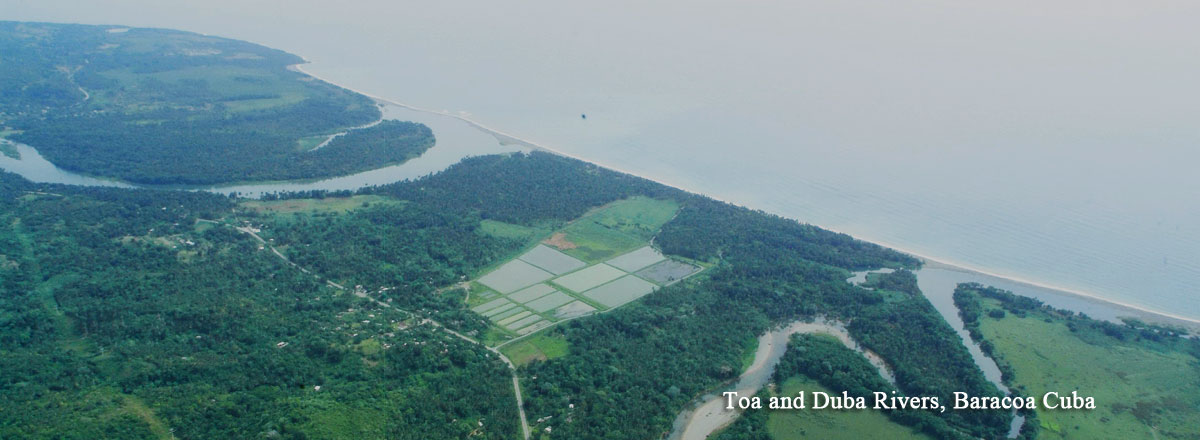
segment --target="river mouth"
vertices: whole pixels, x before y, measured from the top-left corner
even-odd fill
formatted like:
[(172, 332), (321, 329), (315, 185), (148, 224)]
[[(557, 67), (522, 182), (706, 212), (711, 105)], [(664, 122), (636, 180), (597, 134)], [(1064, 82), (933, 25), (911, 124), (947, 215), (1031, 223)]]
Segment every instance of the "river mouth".
[(0, 169), (17, 174), (33, 182), (93, 186), (204, 191), (222, 194), (235, 193), (241, 197), (258, 198), (267, 194), (317, 190), (332, 191), (353, 190), (419, 178), (442, 171), (468, 157), (530, 151), (528, 147), (519, 144), (502, 142), (495, 136), (454, 117), (415, 110), (392, 104), (382, 104), (383, 120), (396, 120), (417, 122), (427, 126), (435, 133), (435, 145), (417, 157), (403, 163), (344, 176), (313, 180), (241, 183), (201, 186), (144, 185), (84, 175), (59, 168), (47, 160), (32, 146), (9, 141), (19, 154), (18, 159), (0, 154)]
[[(953, 301), (953, 292), (959, 283), (980, 281), (978, 276), (967, 272), (952, 271), (939, 268), (923, 268), (913, 273), (917, 276), (919, 289), (959, 336), (975, 363), (984, 374), (985, 378), (1007, 395), (1012, 395), (1011, 390), (1003, 383), (1001, 371), (993, 359), (985, 354), (978, 343), (971, 338)], [(1025, 418), (1014, 409), (1008, 439), (1017, 437), (1024, 425)]]

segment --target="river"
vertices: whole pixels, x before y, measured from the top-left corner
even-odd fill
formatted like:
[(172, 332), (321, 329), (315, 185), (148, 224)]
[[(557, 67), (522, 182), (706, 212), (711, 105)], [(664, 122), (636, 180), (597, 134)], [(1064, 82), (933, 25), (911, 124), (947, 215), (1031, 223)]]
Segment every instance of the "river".
[[(520, 144), (502, 143), (496, 137), (454, 117), (413, 110), (397, 105), (387, 104), (382, 106), (383, 118), (419, 122), (431, 128), (436, 140), (435, 145), (418, 157), (401, 164), (328, 179), (191, 187), (169, 187), (175, 189), (200, 190), (224, 194), (235, 193), (244, 197), (256, 198), (266, 194), (293, 191), (320, 190), (353, 190), (365, 187), (418, 178), (441, 171), (467, 157), (516, 152), (526, 152), (531, 149)], [(156, 186), (138, 185), (86, 176), (61, 169), (46, 160), (33, 147), (15, 142), (20, 157), (16, 159), (0, 155), (0, 169), (15, 173), (35, 182), (60, 183), (81, 185), (155, 188)]]
[(692, 407), (680, 413), (674, 423), (669, 440), (703, 440), (711, 434), (732, 422), (738, 417), (740, 411), (725, 408), (726, 398), (720, 395), (724, 392), (733, 391), (744, 397), (753, 395), (770, 381), (779, 362), (786, 351), (788, 340), (792, 335), (802, 333), (823, 333), (835, 336), (847, 346), (861, 353), (874, 365), (885, 379), (894, 384), (894, 376), (885, 362), (876, 354), (860, 346), (849, 334), (841, 322), (818, 318), (813, 321), (799, 320), (766, 332), (758, 338), (758, 344), (752, 364), (742, 373), (734, 383), (715, 392), (706, 394), (699, 398)]

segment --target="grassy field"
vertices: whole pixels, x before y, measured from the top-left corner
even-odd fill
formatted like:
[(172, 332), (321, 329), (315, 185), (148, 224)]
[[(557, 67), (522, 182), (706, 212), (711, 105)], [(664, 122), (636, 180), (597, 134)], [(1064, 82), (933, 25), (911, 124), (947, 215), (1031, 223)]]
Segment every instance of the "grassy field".
[(385, 412), (372, 408), (367, 408), (360, 406), (351, 406), (325, 398), (315, 397), (295, 399), (294, 405), (300, 409), (307, 419), (300, 429), (310, 438), (337, 438), (345, 436), (363, 439), (375, 439), (386, 438), (384, 424), (379, 421), (388, 416)]
[(469, 292), (467, 304), (467, 307), (474, 307), (495, 299), (500, 296), (493, 294), (485, 298), (483, 295), (488, 292), (492, 292), (491, 290), (477, 282), (470, 282), (468, 285)]
[(308, 98), (312, 93), (304, 82), (295, 79), (301, 76), (290, 71), (265, 72), (261, 69), (242, 67), (230, 65), (206, 65), (156, 72), (137, 72), (132, 68), (106, 70), (101, 74), (120, 83), (119, 88), (98, 91), (95, 95), (96, 102), (122, 107), (130, 111), (142, 111), (148, 109), (147, 103), (160, 91), (146, 85), (172, 84), (178, 87), (188, 87), (193, 84), (206, 86), (205, 91), (216, 94), (215, 98), (228, 110), (234, 113), (269, 109), (298, 103)]
[(503, 347), (501, 351), (517, 366), (523, 366), (535, 360), (544, 360), (556, 358), (566, 355), (568, 351), (568, 342), (560, 335), (551, 335), (550, 332), (544, 332)]
[(303, 137), (297, 140), (297, 151), (309, 151), (313, 149), (330, 138), (330, 135), (325, 134), (316, 135)]
[[(1065, 395), (1076, 389), (1082, 395), (1095, 397), (1095, 410), (1038, 410), (1042, 438), (1200, 438), (1200, 365), (1195, 357), (1177, 351), (1164, 349), (1137, 342), (1128, 342), (1085, 331), (1071, 332), (1065, 320), (1034, 312), (1022, 318), (1010, 313), (999, 320), (985, 315), (980, 319), (983, 336), (995, 346), (995, 352), (1012, 366), (1015, 376), (1013, 382), (1039, 401), (1045, 392), (1056, 391)], [(981, 300), (988, 311), (998, 308), (998, 301), (985, 298)]]
[[(782, 410), (771, 412), (767, 422), (767, 430), (772, 438), (778, 440), (846, 438), (867, 439), (929, 439), (909, 428), (895, 423), (882, 413), (874, 410), (810, 410)], [(809, 392), (821, 391), (833, 394), (831, 390), (825, 388), (805, 377), (795, 377), (783, 382), (780, 392), (782, 396), (794, 396), (801, 390)]]
[(642, 197), (636, 197), (612, 203), (594, 211), (573, 222), (561, 230), (566, 241), (570, 243), (563, 251), (570, 255), (588, 262), (598, 262), (635, 249), (643, 245), (655, 235), (663, 225), (674, 216), (679, 207), (676, 202)]
[(239, 204), (241, 208), (257, 212), (261, 214), (278, 215), (290, 215), (324, 213), (342, 213), (374, 204), (381, 203), (397, 204), (402, 202), (388, 197), (371, 195), (356, 195), (349, 197), (331, 197), (320, 199), (297, 199), (266, 201), (256, 200), (245, 200)]
[(533, 227), (518, 225), (489, 219), (485, 219), (480, 222), (479, 232), (486, 235), (501, 238), (507, 238), (523, 240), (539, 241), (550, 232), (550, 228)]

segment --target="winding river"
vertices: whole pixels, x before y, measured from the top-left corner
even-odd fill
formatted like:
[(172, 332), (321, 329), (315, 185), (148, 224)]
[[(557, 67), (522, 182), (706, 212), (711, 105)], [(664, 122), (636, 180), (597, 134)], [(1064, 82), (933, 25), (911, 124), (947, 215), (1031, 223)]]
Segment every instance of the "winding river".
[[(689, 408), (680, 413), (675, 420), (669, 440), (702, 440), (731, 423), (740, 415), (740, 411), (725, 409), (723, 392), (733, 391), (742, 396), (752, 395), (769, 382), (786, 349), (789, 338), (797, 333), (826, 333), (835, 337), (848, 347), (860, 353), (878, 369), (881, 376), (895, 385), (895, 378), (886, 362), (876, 354), (860, 346), (847, 332), (843, 323), (821, 317), (812, 322), (800, 321), (766, 332), (758, 338), (758, 346), (752, 365), (732, 384), (702, 396)], [(986, 282), (995, 280), (978, 279), (979, 275), (972, 272), (958, 272), (934, 265), (917, 271), (919, 287), (922, 291), (959, 335), (974, 361), (984, 373), (985, 377), (1007, 395), (1011, 391), (1002, 383), (1000, 371), (993, 359), (984, 354), (978, 344), (969, 337), (952, 299), (954, 287), (961, 282)], [(846, 281), (856, 285), (864, 284), (868, 273), (890, 273), (891, 269), (856, 272)], [(1024, 423), (1024, 417), (1015, 414), (1010, 427), (1009, 438), (1016, 437)], [(1094, 304), (1088, 310), (1099, 312), (1103, 316), (1108, 315), (1102, 304)]]
[(43, 157), (31, 146), (9, 141), (15, 145), (20, 157), (16, 158), (0, 155), (0, 169), (15, 173), (35, 182), (71, 184), (78, 185), (199, 190), (225, 194), (234, 193), (244, 197), (256, 198), (266, 194), (291, 191), (324, 190), (351, 190), (418, 178), (441, 171), (467, 157), (514, 152), (528, 152), (529, 148), (518, 144), (502, 143), (494, 136), (454, 117), (409, 109), (401, 106), (387, 104), (382, 106), (383, 120), (398, 120), (419, 122), (429, 127), (435, 135), (436, 144), (420, 156), (403, 163), (345, 176), (317, 180), (272, 182), (192, 187), (141, 185), (83, 175), (58, 168)]
[(884, 378), (894, 384), (894, 376), (885, 362), (876, 354), (861, 347), (847, 332), (843, 323), (821, 317), (813, 321), (798, 320), (787, 325), (771, 330), (758, 337), (758, 347), (751, 365), (734, 383), (719, 390), (702, 396), (688, 409), (680, 413), (675, 420), (669, 440), (702, 440), (735, 420), (741, 411), (725, 409), (723, 392), (733, 391), (742, 396), (753, 395), (771, 380), (775, 369), (785, 352), (789, 338), (794, 334), (807, 333), (824, 333), (834, 336), (847, 346), (863, 354), (879, 371)]

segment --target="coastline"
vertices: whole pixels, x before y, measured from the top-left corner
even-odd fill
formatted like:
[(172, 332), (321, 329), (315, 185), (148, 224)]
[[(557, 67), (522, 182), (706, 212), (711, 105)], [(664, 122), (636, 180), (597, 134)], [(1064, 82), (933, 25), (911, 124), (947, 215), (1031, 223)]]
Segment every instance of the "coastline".
[[(1016, 276), (1000, 274), (939, 258), (928, 256), (880, 241), (853, 235), (855, 238), (913, 256), (921, 260), (926, 267), (933, 267), (1002, 279), (1015, 283), (1054, 291), (1070, 296), (1076, 297), (1108, 306), (1124, 312), (1129, 312), (1129, 316), (1155, 323), (1175, 325), (1185, 327), (1193, 331), (1200, 331), (1200, 319), (1186, 317), (1163, 311), (1155, 310), (1107, 298), (1083, 291), (1025, 279)], [(495, 137), (502, 143), (514, 143), (523, 145), (529, 148), (543, 151), (593, 164), (655, 182), (675, 189), (698, 194), (740, 207), (755, 209), (737, 202), (690, 190), (680, 185), (654, 177), (628, 171), (606, 164), (599, 160), (582, 157), (525, 139), (488, 126), (458, 114), (428, 109), (410, 105), (338, 84), (305, 70), (302, 63), (288, 66), (288, 68), (322, 81), (371, 98), (381, 103), (398, 106), (416, 111), (455, 118)], [(820, 225), (813, 225), (833, 232), (851, 235), (843, 231)], [(305, 65), (312, 62), (302, 57)], [(798, 222), (805, 223), (798, 219), (790, 219)]]

